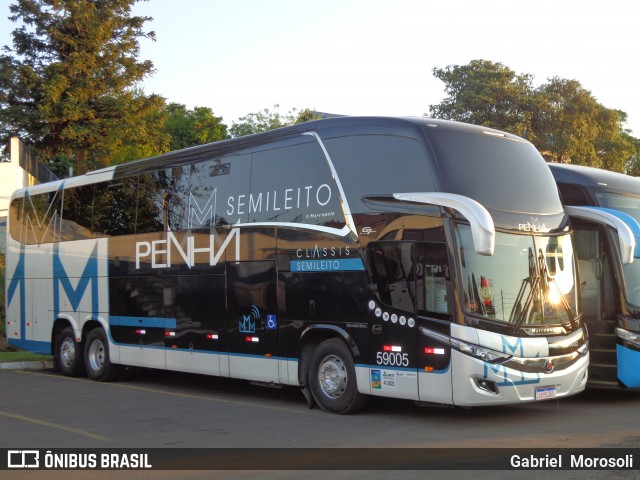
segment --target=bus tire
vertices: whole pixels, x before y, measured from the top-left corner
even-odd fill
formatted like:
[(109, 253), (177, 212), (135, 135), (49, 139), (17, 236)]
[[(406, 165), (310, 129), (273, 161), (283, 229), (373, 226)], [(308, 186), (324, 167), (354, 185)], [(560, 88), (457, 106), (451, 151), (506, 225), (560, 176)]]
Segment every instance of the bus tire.
[(54, 360), (56, 369), (66, 376), (75, 377), (81, 376), (85, 374), (83, 357), (82, 346), (76, 339), (74, 330), (71, 326), (67, 326), (56, 337)]
[(333, 338), (322, 342), (314, 351), (311, 359), (308, 376), (310, 389), (317, 404), (325, 411), (340, 414), (353, 413), (361, 409), (366, 401), (366, 397), (358, 392), (353, 358), (345, 343), (341, 339)]
[(87, 375), (93, 380), (102, 382), (113, 381), (119, 376), (121, 369), (120, 365), (111, 363), (109, 355), (109, 346), (107, 337), (103, 328), (95, 328), (87, 335), (84, 353), (84, 359)]

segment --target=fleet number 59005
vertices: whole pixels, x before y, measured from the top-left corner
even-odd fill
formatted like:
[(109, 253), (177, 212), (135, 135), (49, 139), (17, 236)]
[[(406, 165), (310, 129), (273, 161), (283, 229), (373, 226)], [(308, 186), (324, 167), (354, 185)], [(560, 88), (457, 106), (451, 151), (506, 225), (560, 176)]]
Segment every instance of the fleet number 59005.
[(393, 366), (402, 366), (406, 367), (409, 366), (409, 359), (407, 353), (385, 352), (377, 352), (376, 357), (376, 361), (378, 365)]

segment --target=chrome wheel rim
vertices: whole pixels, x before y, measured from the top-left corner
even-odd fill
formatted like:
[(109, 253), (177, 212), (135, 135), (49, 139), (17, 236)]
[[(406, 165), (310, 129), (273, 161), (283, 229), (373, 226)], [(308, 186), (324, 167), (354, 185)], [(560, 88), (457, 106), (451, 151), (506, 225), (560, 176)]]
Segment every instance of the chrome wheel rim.
[(90, 368), (94, 371), (98, 371), (102, 369), (104, 365), (105, 361), (105, 354), (106, 354), (103, 342), (99, 339), (95, 339), (89, 346), (87, 353), (87, 358)]
[(59, 356), (61, 361), (65, 367), (72, 367), (75, 360), (76, 352), (75, 342), (71, 338), (67, 337), (61, 342), (60, 347)]
[(326, 396), (332, 399), (339, 399), (344, 393), (347, 386), (347, 370), (343, 361), (338, 357), (334, 355), (329, 355), (322, 360), (318, 373), (319, 384), (322, 391)]

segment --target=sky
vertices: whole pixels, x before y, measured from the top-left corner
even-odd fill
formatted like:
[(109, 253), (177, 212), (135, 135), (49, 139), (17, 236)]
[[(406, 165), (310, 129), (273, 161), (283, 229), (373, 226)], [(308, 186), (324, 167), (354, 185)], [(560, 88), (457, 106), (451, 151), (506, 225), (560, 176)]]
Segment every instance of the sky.
[[(433, 69), (466, 64), (477, 58), (501, 63), (519, 74), (532, 74), (535, 87), (554, 77), (576, 80), (605, 107), (625, 111), (629, 119), (624, 126), (640, 139), (640, 3), (636, 0), (484, 0), (326, 0), (313, 2), (304, 0), (150, 0), (136, 4), (133, 13), (154, 18), (145, 27), (156, 32), (156, 41), (141, 40), (140, 59), (152, 60), (156, 72), (141, 84), (146, 93), (158, 93), (171, 102), (211, 108), (229, 126), (248, 113), (267, 109), (285, 114), (293, 109), (309, 108), (322, 112), (349, 115), (422, 116), (445, 97), (444, 84), (433, 76)], [(16, 25), (8, 21), (10, 0), (0, 0), (0, 45), (9, 45)]]

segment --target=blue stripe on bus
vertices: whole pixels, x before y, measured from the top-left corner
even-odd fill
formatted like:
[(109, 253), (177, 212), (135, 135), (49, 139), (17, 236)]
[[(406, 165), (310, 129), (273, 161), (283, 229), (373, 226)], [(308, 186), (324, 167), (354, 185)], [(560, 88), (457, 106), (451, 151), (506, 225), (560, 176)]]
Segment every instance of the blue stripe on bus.
[(140, 317), (118, 316), (109, 316), (109, 326), (122, 326), (137, 327), (175, 329), (176, 327), (176, 318), (148, 317)]
[(630, 349), (621, 345), (617, 345), (618, 378), (627, 388), (635, 388), (640, 387), (640, 370), (638, 366), (640, 363), (640, 352), (635, 350)]
[(44, 354), (51, 355), (51, 342), (39, 341), (31, 340), (15, 339), (9, 338), (8, 343), (12, 346), (23, 350), (27, 350), (39, 354)]

